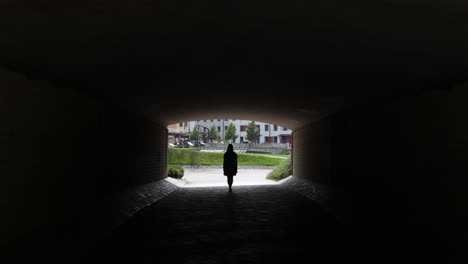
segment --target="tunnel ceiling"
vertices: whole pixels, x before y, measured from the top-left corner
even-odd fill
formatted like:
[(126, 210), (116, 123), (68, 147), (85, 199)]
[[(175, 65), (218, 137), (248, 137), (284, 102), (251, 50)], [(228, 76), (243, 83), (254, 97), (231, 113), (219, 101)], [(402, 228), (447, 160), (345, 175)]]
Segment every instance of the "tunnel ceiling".
[(101, 98), (107, 98), (144, 112), (150, 117), (165, 124), (204, 118), (244, 118), (276, 123), (294, 129), (348, 105), (425, 88), (447, 87), (466, 79), (468, 48), (468, 19), (466, 2), (451, 0), (427, 1), (412, 0), (366, 1), (179, 1), (107, 0), (86, 2), (82, 1), (23, 1), (7, 0), (0, 3), (1, 50), (2, 66), (25, 75), (32, 79), (48, 80), (61, 86), (68, 86)]

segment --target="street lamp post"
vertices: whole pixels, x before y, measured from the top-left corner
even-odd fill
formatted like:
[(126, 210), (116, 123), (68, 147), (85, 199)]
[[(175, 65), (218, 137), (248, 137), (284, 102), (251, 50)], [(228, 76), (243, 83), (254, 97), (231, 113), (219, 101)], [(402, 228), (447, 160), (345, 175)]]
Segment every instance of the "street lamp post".
[[(205, 127), (201, 125), (197, 124), (198, 137), (198, 140), (196, 144), (197, 147), (200, 148), (201, 137), (200, 128), (201, 126), (203, 129), (203, 135), (205, 135), (205, 129), (209, 131), (209, 128)], [(198, 169), (201, 165), (200, 150), (198, 150), (197, 153), (197, 167)]]
[(199, 148), (200, 142), (200, 125), (198, 125), (198, 138), (197, 145)]
[(222, 140), (225, 141), (225, 136), (224, 123), (224, 119), (222, 119)]
[[(196, 147), (199, 148), (200, 146), (200, 126), (197, 122), (197, 129), (198, 133), (197, 138)], [(201, 164), (200, 159), (200, 152), (199, 154), (200, 150), (198, 148), (197, 151), (197, 168), (199, 168)]]

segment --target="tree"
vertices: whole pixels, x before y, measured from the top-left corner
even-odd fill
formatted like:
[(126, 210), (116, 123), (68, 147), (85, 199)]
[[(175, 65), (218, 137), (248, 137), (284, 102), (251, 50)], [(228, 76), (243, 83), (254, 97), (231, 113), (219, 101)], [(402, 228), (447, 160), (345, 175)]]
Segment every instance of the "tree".
[(208, 137), (211, 142), (215, 140), (218, 140), (220, 137), (219, 132), (217, 130), (215, 125), (213, 124), (210, 128), (208, 135)]
[(225, 133), (225, 139), (227, 140), (231, 140), (231, 142), (235, 142), (235, 141), (238, 137), (238, 135), (236, 133), (236, 129), (235, 125), (231, 122), (228, 127)]
[(256, 124), (255, 121), (253, 121), (249, 123), (246, 131), (246, 136), (247, 140), (248, 140), (255, 143), (258, 142), (260, 136), (260, 132), (259, 129)]
[(255, 129), (254, 136), (254, 143), (259, 143), (260, 135), (260, 130), (257, 126)]
[(191, 140), (195, 140), (198, 141), (199, 139), (199, 133), (198, 129), (194, 129), (190, 134), (189, 137)]

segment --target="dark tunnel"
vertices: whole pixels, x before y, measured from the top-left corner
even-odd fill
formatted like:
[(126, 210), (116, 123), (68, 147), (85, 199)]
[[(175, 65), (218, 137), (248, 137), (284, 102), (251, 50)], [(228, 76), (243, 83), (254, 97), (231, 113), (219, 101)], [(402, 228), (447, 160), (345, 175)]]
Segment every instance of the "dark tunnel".
[[(266, 249), (268, 232), (284, 223), (295, 225), (313, 237), (316, 222), (328, 227), (328, 219), (338, 219), (331, 229), (334, 234), (322, 245), (311, 238), (292, 239), (302, 232), (284, 227), (292, 253), (327, 263), (355, 260), (370, 263), (419, 262), (437, 259), (446, 263), (460, 263), (468, 247), (468, 127), (467, 120), (468, 6), (461, 1), (305, 1), (208, 1), (200, 2), (178, 1), (104, 0), (90, 3), (75, 1), (38, 3), (31, 1), (3, 1), (0, 5), (1, 53), (0, 76), (0, 150), (1, 200), (0, 241), (4, 259), (14, 263), (41, 258), (63, 262), (91, 263), (87, 252), (107, 251), (112, 230), (122, 230), (121, 241), (136, 241), (144, 236), (132, 232), (160, 216), (156, 222), (177, 219), (186, 227), (196, 223), (212, 223), (202, 214), (212, 208), (210, 220), (242, 210), (260, 222), (265, 218), (251, 212), (278, 209), (278, 219), (259, 230), (257, 224), (246, 225), (246, 231), (263, 234), (245, 257), (226, 260), (221, 253), (212, 258), (207, 255), (183, 259), (183, 253), (174, 253), (179, 263), (259, 263), (264, 255), (276, 252)], [(209, 200), (195, 190), (184, 192), (164, 181), (167, 175), (167, 126), (181, 120), (228, 118), (259, 120), (284, 126), (293, 130), (292, 156), (294, 185), (268, 188), (245, 187), (233, 201), (217, 190), (206, 189), (203, 194), (218, 202), (196, 211), (186, 219), (179, 219), (190, 205), (201, 206)], [(326, 203), (302, 200), (296, 193), (325, 189)], [(175, 237), (169, 228), (152, 230), (153, 239), (162, 243)], [(148, 259), (134, 258), (135, 262), (171, 260), (162, 248)], [(269, 263), (300, 260), (286, 252), (281, 258), (267, 257)], [(244, 197), (258, 201), (258, 205), (242, 203)], [(174, 245), (189, 247), (182, 241), (173, 241)], [(287, 243), (279, 243), (274, 246), (288, 248)], [(240, 225), (243, 217), (229, 224)], [(232, 255), (242, 256), (242, 250)]]

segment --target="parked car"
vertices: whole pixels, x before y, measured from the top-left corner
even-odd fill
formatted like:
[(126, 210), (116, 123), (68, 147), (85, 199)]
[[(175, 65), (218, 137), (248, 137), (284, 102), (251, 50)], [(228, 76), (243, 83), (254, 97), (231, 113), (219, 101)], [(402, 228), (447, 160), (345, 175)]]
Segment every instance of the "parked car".
[(205, 147), (205, 143), (201, 141), (199, 141), (194, 145), (197, 147), (203, 147), (201, 148)]
[(168, 147), (171, 148), (175, 148), (176, 146), (176, 145), (172, 143), (168, 143)]
[(195, 146), (192, 142), (188, 141), (184, 141), (186, 142), (183, 142), (183, 146), (184, 148), (188, 148), (195, 147)]

